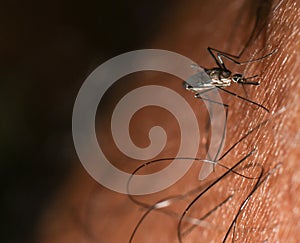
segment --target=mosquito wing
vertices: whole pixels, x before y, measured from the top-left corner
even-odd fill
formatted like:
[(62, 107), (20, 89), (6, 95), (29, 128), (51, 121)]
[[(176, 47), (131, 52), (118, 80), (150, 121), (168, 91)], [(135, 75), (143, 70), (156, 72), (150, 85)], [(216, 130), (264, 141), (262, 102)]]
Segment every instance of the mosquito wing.
[(196, 92), (200, 91), (204, 89), (214, 88), (215, 87), (211, 79), (208, 75), (203, 69), (198, 66), (193, 65), (192, 68), (196, 69), (197, 71), (197, 73), (189, 77), (184, 83), (185, 88), (188, 90), (190, 90)]

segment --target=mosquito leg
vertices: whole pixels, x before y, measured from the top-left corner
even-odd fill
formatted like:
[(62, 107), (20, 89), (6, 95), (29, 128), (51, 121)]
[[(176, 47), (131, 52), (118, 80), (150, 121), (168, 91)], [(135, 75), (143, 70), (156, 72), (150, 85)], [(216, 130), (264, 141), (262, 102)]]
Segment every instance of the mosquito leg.
[(195, 97), (198, 98), (199, 98), (206, 93), (207, 93), (216, 89), (216, 87), (208, 89), (207, 89), (200, 92), (195, 93)]
[(243, 62), (240, 62), (229, 56), (228, 55), (221, 52), (219, 52), (217, 53), (218, 59), (223, 61), (222, 58), (223, 57), (230, 61), (231, 61), (236, 64), (241, 65), (243, 65), (259, 61), (268, 57), (273, 54), (273, 53), (277, 51), (277, 49), (276, 49), (271, 52), (259, 58)]
[(228, 108), (228, 105), (226, 104), (215, 101), (208, 98), (202, 97), (200, 95), (196, 94), (195, 97), (199, 99), (203, 100), (216, 104), (223, 106), (225, 107), (223, 108)]
[(210, 54), (213, 58), (218, 67), (223, 68), (221, 69), (226, 69), (225, 65), (222, 59), (222, 58), (219, 57), (219, 55), (218, 55), (218, 59), (213, 52), (215, 49), (214, 49), (210, 47), (207, 48), (207, 49)]
[(221, 54), (222, 54), (229, 57), (239, 59), (240, 57), (239, 55), (235, 55), (221, 51), (217, 49), (210, 47), (207, 48), (208, 50), (211, 54), (211, 55), (216, 56), (212, 53), (216, 52), (218, 54), (216, 55)]
[(219, 89), (236, 97), (243, 100), (253, 104), (263, 109), (269, 113), (270, 112), (267, 108), (260, 104), (244, 97), (237, 95), (237, 94), (230, 91), (224, 89), (220, 87), (216, 87)]
[(215, 156), (214, 161), (217, 161), (221, 151), (221, 149), (223, 146), (225, 141), (226, 129), (227, 125), (228, 113), (228, 108), (229, 106), (225, 104), (223, 104), (223, 105), (225, 109), (225, 121), (223, 129), (221, 142), (219, 148), (218, 146), (218, 150)]
[(258, 85), (261, 83), (257, 81), (243, 81), (241, 82), (237, 82), (243, 85), (243, 87), (244, 89), (244, 85)]
[[(208, 139), (206, 143), (206, 148), (207, 156), (209, 160), (217, 161), (218, 158), (224, 143), (226, 131), (227, 122), (228, 114), (228, 107), (230, 107), (226, 104), (218, 102), (208, 98), (202, 97), (203, 93), (200, 94), (196, 94), (195, 97), (200, 99), (205, 100), (211, 103), (222, 106), (225, 110), (225, 122), (222, 131), (222, 136), (219, 146), (218, 144), (218, 149), (216, 154), (215, 154), (213, 158), (211, 156), (209, 153), (209, 144)], [(216, 165), (208, 164), (203, 164), (203, 166), (199, 175), (199, 178), (206, 177), (205, 175), (210, 173), (212, 169), (214, 172), (215, 166)], [(207, 131), (210, 129), (210, 121), (208, 120), (206, 125)]]
[(237, 82), (243, 85), (258, 85), (261, 83), (258, 81), (247, 81), (255, 78), (258, 78), (258, 75), (255, 75), (250, 77), (244, 78), (242, 79), (244, 80)]
[[(238, 65), (244, 65), (250, 63), (256, 62), (266, 58), (273, 54), (273, 53), (277, 51), (277, 49), (276, 49), (269, 53), (259, 58), (248, 61), (242, 62), (237, 61), (236, 59), (239, 59), (239, 56), (232, 55), (225, 52), (220, 51), (216, 49), (209, 47), (208, 46), (208, 50), (211, 55), (214, 59), (217, 65), (221, 68), (226, 69), (226, 67), (222, 58), (224, 58)], [(216, 56), (214, 53), (212, 52), (216, 52)]]
[[(260, 23), (259, 22), (261, 14), (263, 14), (263, 7), (261, 6), (257, 9), (256, 14), (255, 23), (250, 35), (245, 45), (238, 55), (234, 55), (229, 53), (219, 51), (219, 50), (212, 48), (208, 47), (208, 50), (213, 57), (216, 63), (219, 67), (224, 68), (224, 65), (220, 65), (216, 57), (212, 52), (213, 51), (215, 51), (221, 53), (226, 56), (239, 59), (244, 53), (245, 51), (249, 46), (251, 42), (257, 38), (262, 31), (266, 25), (267, 21)], [(282, 0), (275, 6), (274, 11), (275, 11), (277, 7), (281, 4)], [(269, 8), (271, 7), (270, 5)]]

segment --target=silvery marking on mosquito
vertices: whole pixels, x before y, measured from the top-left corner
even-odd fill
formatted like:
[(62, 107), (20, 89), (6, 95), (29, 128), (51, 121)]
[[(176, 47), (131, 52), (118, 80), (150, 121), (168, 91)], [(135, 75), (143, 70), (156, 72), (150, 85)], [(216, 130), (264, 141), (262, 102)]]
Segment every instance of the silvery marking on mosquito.
[[(231, 72), (232, 71), (221, 69), (222, 68), (204, 69), (204, 70), (199, 66), (196, 64), (192, 64), (191, 67), (197, 71), (198, 71), (195, 75), (191, 76), (184, 84), (186, 89), (195, 92), (196, 94), (200, 91), (202, 91), (205, 89), (210, 89), (218, 87), (227, 87), (231, 85), (231, 82), (239, 83), (243, 83), (244, 79), (241, 74), (236, 74), (232, 75)], [(258, 81), (257, 84), (259, 84)]]
[(197, 93), (206, 89), (211, 89), (219, 87), (226, 87), (230, 86), (232, 82), (240, 84), (260, 85), (259, 84), (259, 82), (253, 81), (249, 81), (247, 80), (251, 78), (244, 78), (242, 74), (234, 74), (229, 70), (221, 68), (203, 69), (199, 66), (196, 64), (192, 64), (191, 67), (197, 71), (198, 71), (195, 75), (191, 76), (184, 84), (186, 89), (195, 92), (197, 97)]

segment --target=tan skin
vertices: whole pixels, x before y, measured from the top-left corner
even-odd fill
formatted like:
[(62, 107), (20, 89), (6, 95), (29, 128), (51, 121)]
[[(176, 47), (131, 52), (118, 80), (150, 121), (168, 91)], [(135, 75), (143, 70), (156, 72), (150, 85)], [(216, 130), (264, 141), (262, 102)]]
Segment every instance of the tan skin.
[[(275, 49), (279, 50), (270, 57), (252, 66), (247, 70), (248, 75), (259, 74), (261, 85), (257, 87), (246, 87), (247, 96), (252, 100), (262, 103), (270, 110), (270, 114), (248, 103), (224, 94), (224, 100), (229, 106), (229, 112), (225, 150), (253, 127), (265, 120), (270, 120), (256, 130), (242, 143), (236, 147), (223, 163), (231, 166), (256, 147), (256, 152), (248, 158), (250, 162), (262, 165), (266, 174), (271, 170), (270, 175), (255, 192), (239, 217), (235, 234), (235, 242), (297, 242), (300, 238), (300, 208), (299, 192), (300, 188), (299, 143), (300, 113), (299, 108), (300, 76), (298, 68), (300, 64), (300, 40), (299, 36), (300, 30), (299, 1), (284, 0), (278, 9), (270, 14), (269, 29), (251, 44), (252, 52), (259, 51), (263, 45), (268, 47), (257, 55), (258, 57)], [(111, 191), (97, 184), (79, 164), (56, 195), (51, 206), (42, 216), (36, 238), (38, 242), (128, 242), (134, 228), (144, 211), (123, 195)], [(202, 1), (200, 9), (198, 1), (183, 2), (169, 8), (167, 21), (161, 27), (158, 35), (154, 37), (149, 47), (153, 48), (166, 49), (180, 53), (208, 68), (216, 66), (206, 51), (207, 45), (231, 53), (237, 53), (249, 35), (244, 26), (237, 25), (235, 38), (229, 42), (222, 40), (230, 40), (232, 28), (236, 23), (236, 13), (239, 8), (239, 1), (233, 1), (228, 5), (222, 4), (221, 0)], [(211, 190), (202, 203), (194, 206), (191, 215), (202, 215), (212, 209), (212, 205), (217, 205), (234, 191), (235, 198), (229, 201), (214, 212), (208, 220), (211, 224), (207, 226), (198, 226), (189, 234), (183, 238), (183, 242), (221, 242), (240, 206), (253, 187), (255, 180), (248, 180), (239, 176), (229, 175)], [(177, 242), (176, 230), (178, 218), (154, 211), (138, 230), (133, 242)], [(183, 181), (167, 192), (148, 198), (140, 198), (150, 204), (169, 195), (181, 194), (200, 185), (196, 178), (199, 168), (196, 164), (196, 169), (188, 174)], [(193, 98), (193, 94), (184, 91), (178, 81), (173, 87), (190, 100), (196, 111), (200, 101)], [(173, 204), (172, 210), (179, 214), (197, 194), (193, 195), (183, 203)], [(243, 90), (235, 84), (229, 89), (244, 96)], [(240, 15), (242, 20), (249, 13), (254, 13), (248, 4), (244, 15)], [(207, 182), (210, 182), (224, 171), (218, 170)], [(162, 157), (171, 156), (173, 151), (170, 147)], [(233, 71), (239, 72), (238, 67), (227, 62)], [(252, 175), (259, 175), (253, 168), (248, 171)], [(205, 150), (206, 141), (202, 141), (201, 151)], [(131, 172), (136, 165), (125, 168)], [(137, 137), (137, 142), (143, 143), (143, 138)], [(251, 53), (246, 53), (244, 58), (251, 57)], [(277, 112), (283, 108), (284, 112), (278, 115)], [(170, 137), (176, 140), (176, 134)], [(154, 82), (150, 76), (149, 83)], [(210, 28), (216, 29), (213, 33)]]

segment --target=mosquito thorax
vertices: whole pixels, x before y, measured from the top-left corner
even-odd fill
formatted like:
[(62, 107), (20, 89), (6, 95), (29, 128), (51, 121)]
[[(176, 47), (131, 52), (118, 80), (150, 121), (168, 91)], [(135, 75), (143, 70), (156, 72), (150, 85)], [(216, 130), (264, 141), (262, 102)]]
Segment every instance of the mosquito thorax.
[(218, 68), (213, 68), (211, 69), (205, 69), (205, 72), (213, 79), (217, 79), (221, 80), (222, 79), (226, 79), (230, 77), (231, 73), (231, 71), (226, 69)]
[(228, 69), (223, 69), (221, 72), (221, 77), (224, 78), (229, 78), (231, 74), (231, 71), (227, 70)]

